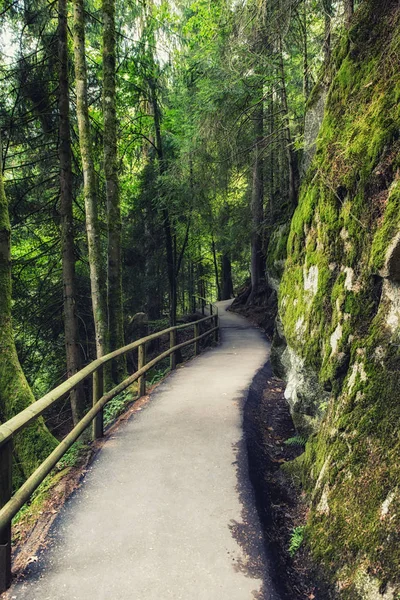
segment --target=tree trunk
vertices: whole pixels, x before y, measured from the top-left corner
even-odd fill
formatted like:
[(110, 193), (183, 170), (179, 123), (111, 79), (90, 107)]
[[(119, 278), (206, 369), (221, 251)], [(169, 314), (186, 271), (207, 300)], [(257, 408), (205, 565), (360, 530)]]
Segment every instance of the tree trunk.
[[(0, 145), (0, 353), (0, 421), (3, 423), (32, 404), (35, 400), (20, 365), (15, 346), (13, 334), (11, 314), (11, 231), (7, 201), (4, 190), (1, 160), (1, 142)], [(43, 419), (40, 418), (13, 438), (14, 472), (14, 484), (20, 485), (39, 465), (57, 445), (56, 441), (44, 425)]]
[(324, 59), (325, 65), (329, 65), (331, 54), (331, 25), (332, 5), (331, 0), (323, 0), (324, 14), (324, 42), (323, 46), (324, 52)]
[(345, 20), (346, 26), (349, 27), (351, 22), (352, 17), (354, 13), (354, 0), (344, 0)]
[(79, 139), (83, 170), (86, 222), (91, 288), (91, 295), (95, 329), (97, 358), (103, 356), (106, 352), (107, 327), (106, 312), (106, 304), (104, 296), (104, 285), (105, 281), (101, 250), (101, 233), (99, 225), (96, 186), (96, 180), (92, 153), (89, 118), (87, 95), (87, 76), (85, 51), (84, 11), (83, 0), (74, 0), (74, 25), (73, 29), (77, 104), (77, 116), (79, 132)]
[(307, 4), (306, 0), (305, 0), (303, 7), (303, 15), (300, 15), (299, 20), (302, 31), (303, 37), (303, 93), (305, 102), (307, 102), (309, 95), (310, 90), (309, 77), (308, 52), (308, 43), (307, 20)]
[[(72, 185), (71, 148), (69, 106), (68, 57), (67, 18), (67, 0), (59, 0), (58, 4), (59, 42), (58, 54), (59, 58), (59, 148), (60, 170), (60, 197), (61, 241), (63, 284), (64, 319), (67, 377), (71, 376), (80, 370), (82, 366), (76, 305), (75, 258), (74, 243)], [(70, 398), (73, 421), (75, 426), (83, 415), (85, 398), (83, 387), (79, 387), (70, 393)]]
[(217, 300), (220, 301), (221, 299), (221, 290), (219, 278), (219, 274), (218, 263), (216, 253), (216, 247), (214, 238), (212, 236), (212, 249), (214, 268), (216, 285), (217, 293)]
[[(268, 246), (274, 225), (275, 217), (275, 208), (274, 204), (275, 196), (275, 179), (274, 172), (276, 167), (274, 143), (270, 143), (270, 151), (268, 165), (268, 202), (266, 209), (265, 219), (269, 226), (268, 228), (265, 245), (265, 253), (267, 253)], [(268, 112), (269, 122), (269, 135), (273, 138), (275, 127), (274, 102), (273, 94), (271, 92)]]
[(262, 98), (256, 109), (255, 120), (255, 127), (256, 139), (254, 153), (253, 174), (251, 204), (252, 230), (251, 231), (251, 292), (247, 302), (251, 303), (260, 283), (264, 273), (263, 256), (263, 240), (262, 233), (264, 210), (264, 177), (263, 172), (264, 168), (263, 153), (264, 115), (263, 103)]
[(281, 84), (281, 92), (282, 106), (284, 113), (285, 149), (287, 158), (289, 178), (288, 179), (289, 191), (288, 195), (289, 203), (293, 208), (296, 206), (297, 202), (298, 170), (296, 156), (292, 146), (292, 142), (289, 119), (289, 112), (286, 87), (286, 81), (283, 58), (282, 38), (279, 36), (279, 65)]
[[(170, 308), (169, 313), (171, 326), (176, 325), (177, 300), (176, 279), (176, 271), (174, 255), (174, 247), (171, 223), (167, 207), (163, 205), (162, 212), (166, 251), (167, 265), (167, 272), (169, 284), (170, 300)], [(154, 122), (156, 138), (156, 144), (159, 163), (160, 176), (165, 173), (165, 167), (164, 156), (161, 132), (161, 126), (159, 109), (156, 90), (156, 85), (154, 79), (150, 77), (149, 84), (153, 109)]]
[(190, 312), (194, 313), (195, 311), (196, 313), (196, 300), (195, 296), (194, 277), (194, 266), (192, 261), (190, 261), (189, 264), (189, 300)]
[(225, 253), (222, 257), (222, 300), (227, 300), (233, 298), (233, 288), (231, 268), (231, 262), (228, 255)]
[[(116, 90), (116, 57), (115, 0), (103, 0), (103, 102), (104, 124), (104, 167), (106, 186), (107, 220), (108, 230), (108, 279), (107, 283), (108, 297), (108, 321), (109, 349), (112, 351), (124, 346), (123, 316), (122, 287), (121, 232), (122, 226), (119, 193), (117, 150)], [(122, 379), (126, 371), (126, 362), (123, 358), (113, 363), (112, 373), (113, 381), (116, 383)]]

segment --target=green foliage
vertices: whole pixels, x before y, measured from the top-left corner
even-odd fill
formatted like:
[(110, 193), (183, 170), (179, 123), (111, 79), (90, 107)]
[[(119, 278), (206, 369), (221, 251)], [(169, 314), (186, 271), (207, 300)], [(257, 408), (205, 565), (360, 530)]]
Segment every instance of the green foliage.
[(50, 496), (55, 485), (66, 475), (68, 468), (67, 468), (57, 472), (53, 471), (40, 485), (33, 493), (28, 503), (26, 503), (14, 517), (12, 523), (13, 526), (17, 525), (20, 521), (28, 522), (34, 524), (39, 516), (43, 506), (43, 504)]
[(290, 555), (293, 557), (303, 544), (305, 531), (305, 526), (298, 526), (293, 529), (290, 540), (289, 551)]
[(153, 385), (157, 383), (166, 377), (166, 375), (170, 372), (170, 368), (169, 367), (165, 369), (158, 369), (153, 375), (150, 371), (149, 381), (149, 385)]
[(73, 467), (77, 466), (88, 448), (88, 444), (81, 440), (77, 440), (68, 450), (58, 462), (57, 465), (57, 469), (62, 470)]
[(124, 412), (129, 405), (133, 402), (136, 397), (136, 389), (137, 385), (134, 385), (129, 388), (108, 402), (105, 407), (103, 413), (103, 418), (105, 426), (109, 425)]
[(295, 436), (290, 438), (289, 438), (283, 443), (288, 446), (305, 446), (307, 442), (307, 437), (298, 435)]

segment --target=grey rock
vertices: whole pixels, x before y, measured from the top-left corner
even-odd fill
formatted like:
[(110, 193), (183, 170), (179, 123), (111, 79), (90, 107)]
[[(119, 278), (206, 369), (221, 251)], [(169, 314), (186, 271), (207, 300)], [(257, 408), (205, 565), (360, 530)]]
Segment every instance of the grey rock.
[(316, 142), (323, 119), (325, 106), (327, 95), (327, 89), (325, 85), (321, 85), (316, 99), (306, 113), (305, 119), (304, 142), (304, 150), (303, 159), (301, 167), (301, 174), (304, 175), (310, 166), (316, 150)]

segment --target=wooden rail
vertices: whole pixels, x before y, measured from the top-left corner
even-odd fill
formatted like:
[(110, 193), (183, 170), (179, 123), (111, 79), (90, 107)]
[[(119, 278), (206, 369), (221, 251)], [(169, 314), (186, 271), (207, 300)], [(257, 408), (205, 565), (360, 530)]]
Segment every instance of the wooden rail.
[(195, 305), (196, 303), (197, 305), (196, 300), (200, 300), (201, 302), (201, 310), (204, 317), (205, 313), (205, 309), (208, 304), (209, 308), (209, 312), (211, 316), (212, 315), (214, 311), (214, 307), (215, 308), (217, 313), (218, 313), (218, 307), (215, 307), (213, 303), (207, 301), (207, 299), (201, 296), (194, 294), (192, 296), (195, 300)]
[[(138, 397), (146, 393), (146, 373), (163, 359), (170, 357), (170, 370), (176, 369), (176, 352), (193, 343), (196, 356), (200, 351), (199, 341), (212, 334), (217, 343), (219, 336), (219, 326), (218, 311), (213, 314), (213, 306), (210, 304), (210, 315), (196, 321), (172, 327), (150, 335), (95, 360), (56, 388), (0, 426), (0, 594), (11, 585), (11, 522), (13, 518), (80, 435), (93, 423), (92, 436), (97, 439), (103, 436), (103, 407), (113, 398), (122, 392), (134, 382), (139, 380)], [(89, 376), (93, 376), (93, 406), (81, 420), (16, 492), (12, 496), (12, 437), (39, 417), (50, 407), (68, 394)], [(138, 370), (107, 393), (103, 394), (103, 367), (112, 360), (138, 348)], [(150, 361), (146, 362), (146, 344), (169, 333), (171, 347)], [(182, 343), (176, 344), (177, 331), (194, 326), (194, 337)], [(200, 324), (209, 321), (213, 324), (211, 328), (200, 335)]]

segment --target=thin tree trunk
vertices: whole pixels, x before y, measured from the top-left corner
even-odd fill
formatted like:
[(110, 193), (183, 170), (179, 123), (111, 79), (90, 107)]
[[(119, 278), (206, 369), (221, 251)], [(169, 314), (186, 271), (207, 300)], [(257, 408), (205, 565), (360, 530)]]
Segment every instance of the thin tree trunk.
[[(275, 194), (275, 179), (274, 175), (275, 165), (275, 148), (273, 142), (270, 147), (269, 174), (269, 200), (268, 204), (269, 214), (269, 221), (271, 228), (271, 230), (274, 223), (274, 218), (275, 208), (274, 204)], [(272, 140), (275, 128), (274, 101), (273, 95), (271, 92), (269, 107), (269, 132)], [(268, 238), (269, 243), (270, 232)]]
[[(2, 151), (0, 142), (0, 347), (1, 351), (0, 360), (0, 422), (3, 423), (32, 404), (35, 400), (22, 370), (15, 347), (11, 314), (11, 230), (9, 218), (8, 205), (4, 190), (1, 160)], [(14, 484), (20, 485), (39, 465), (58, 444), (45, 426), (41, 417), (13, 438), (14, 472)]]
[[(66, 352), (67, 377), (71, 376), (80, 370), (82, 366), (76, 305), (75, 259), (74, 244), (72, 181), (70, 124), (69, 113), (68, 49), (67, 26), (67, 0), (58, 0), (59, 46), (58, 50), (59, 64), (59, 131), (60, 189), (61, 243), (63, 283), (65, 341)], [(80, 386), (70, 393), (70, 398), (73, 421), (75, 426), (83, 415), (85, 398), (83, 387)]]
[[(167, 272), (169, 284), (170, 298), (170, 325), (173, 326), (176, 324), (177, 300), (176, 279), (174, 252), (174, 248), (172, 230), (168, 208), (164, 204), (162, 212), (166, 250), (167, 266)], [(164, 156), (161, 132), (161, 126), (158, 102), (156, 91), (156, 86), (154, 80), (150, 77), (149, 84), (151, 95), (151, 99), (153, 107), (155, 131), (156, 135), (156, 144), (159, 163), (159, 169), (162, 176), (165, 172), (165, 167)]]
[(282, 38), (279, 35), (279, 65), (281, 84), (281, 92), (282, 106), (284, 113), (285, 147), (285, 150), (287, 158), (288, 167), (289, 203), (293, 208), (297, 202), (297, 195), (298, 175), (297, 162), (294, 150), (293, 151), (289, 119), (289, 112), (286, 87), (286, 81), (283, 58)]
[(323, 46), (324, 52), (324, 58), (325, 66), (329, 64), (331, 56), (331, 21), (332, 7), (331, 0), (323, 0), (324, 14), (324, 42)]
[(307, 102), (309, 95), (310, 90), (309, 79), (308, 50), (308, 43), (307, 20), (307, 2), (308, 1), (304, 0), (303, 5), (303, 14), (299, 16), (299, 21), (302, 32), (303, 38), (303, 93), (305, 102)]
[[(103, 0), (103, 102), (104, 124), (104, 167), (106, 186), (107, 219), (108, 231), (108, 278), (107, 282), (108, 300), (108, 321), (109, 349), (112, 351), (124, 346), (123, 316), (122, 285), (121, 234), (122, 229), (119, 190), (117, 152), (116, 88), (116, 42), (115, 19), (115, 0)], [(115, 383), (122, 379), (126, 371), (126, 362), (124, 358), (113, 362), (112, 376)]]
[(216, 247), (214, 237), (212, 237), (212, 249), (214, 268), (216, 285), (217, 293), (217, 300), (220, 301), (221, 299), (221, 290), (219, 278), (219, 274), (218, 263), (216, 253)]
[(192, 313), (196, 312), (196, 300), (195, 296), (194, 279), (194, 268), (193, 263), (194, 262), (190, 261), (189, 266), (189, 302), (190, 310)]
[(222, 300), (227, 300), (233, 298), (233, 288), (231, 268), (231, 262), (229, 257), (225, 252), (222, 257), (222, 283), (223, 281), (222, 290)]
[(351, 22), (352, 17), (354, 13), (354, 0), (344, 0), (345, 18), (345, 22), (347, 27), (349, 27)]
[(262, 228), (264, 208), (264, 168), (263, 153), (264, 119), (263, 100), (261, 99), (256, 109), (255, 120), (255, 127), (256, 139), (254, 153), (253, 174), (251, 204), (252, 230), (251, 231), (251, 292), (247, 301), (251, 303), (256, 293), (263, 275), (264, 270), (263, 265), (263, 247)]
[(77, 116), (79, 132), (79, 139), (83, 170), (86, 221), (92, 302), (95, 329), (97, 357), (103, 356), (106, 352), (107, 329), (106, 306), (104, 291), (104, 285), (105, 281), (101, 250), (101, 234), (99, 222), (96, 187), (96, 179), (92, 154), (89, 118), (87, 94), (87, 74), (85, 52), (84, 9), (82, 0), (74, 0), (74, 23), (73, 32), (74, 42), (75, 72), (77, 103)]

